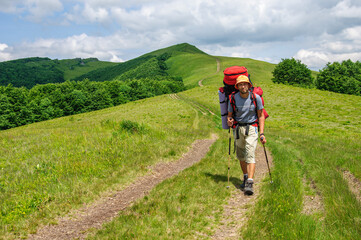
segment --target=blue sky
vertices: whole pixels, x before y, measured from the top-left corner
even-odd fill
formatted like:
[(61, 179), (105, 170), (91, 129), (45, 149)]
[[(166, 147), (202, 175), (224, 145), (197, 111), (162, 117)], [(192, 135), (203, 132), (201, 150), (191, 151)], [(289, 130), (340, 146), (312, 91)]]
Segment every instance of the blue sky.
[(241, 0), (171, 0), (165, 1), (155, 0), (27, 0), (0, 0), (0, 61), (36, 56), (57, 59), (96, 57), (101, 60), (119, 62), (128, 60), (148, 52), (180, 43), (187, 42), (212, 55), (236, 57), (245, 57), (278, 63), (281, 59), (295, 57), (313, 69), (323, 68), (329, 62), (339, 61), (350, 59), (354, 61), (361, 60), (361, 2), (354, 0), (295, 0), (291, 1), (277, 0), (255, 0), (251, 1)]

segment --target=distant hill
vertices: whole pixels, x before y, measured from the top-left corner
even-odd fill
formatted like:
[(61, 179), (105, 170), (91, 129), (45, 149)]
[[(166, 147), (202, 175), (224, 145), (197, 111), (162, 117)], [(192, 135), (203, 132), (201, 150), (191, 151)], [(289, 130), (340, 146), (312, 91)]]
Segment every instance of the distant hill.
[[(186, 43), (182, 43), (148, 53), (141, 56), (125, 62), (121, 63), (117, 65), (99, 69), (89, 72), (74, 79), (74, 80), (79, 81), (84, 79), (88, 79), (91, 81), (110, 81), (115, 79), (119, 80), (123, 80), (131, 78), (139, 78), (150, 77), (156, 75), (162, 75), (166, 74), (166, 66), (164, 62), (174, 54), (181, 53), (191, 53), (206, 54), (194, 46)], [(154, 63), (157, 61), (159, 66)]]
[(15, 87), (25, 87), (29, 89), (38, 84), (56, 83), (60, 83), (98, 68), (102, 68), (116, 64), (109, 62), (102, 62), (95, 58), (91, 58), (83, 59), (79, 58), (63, 60), (52, 60), (49, 58), (31, 57), (33, 58), (26, 58), (3, 62), (0, 62), (0, 85), (5, 86), (11, 84)]
[(116, 64), (118, 65), (103, 68), (94, 70), (77, 77), (72, 80), (81, 81), (85, 79), (89, 79), (91, 81), (98, 81), (100, 82), (113, 80), (113, 79), (122, 74), (133, 69), (149, 60), (150, 59), (155, 57), (153, 56), (146, 56), (142, 57), (139, 57), (122, 63)]
[(166, 75), (167, 68), (164, 62), (173, 55), (181, 53), (188, 53), (207, 54), (194, 46), (186, 43), (176, 45), (151, 52), (122, 63), (116, 63), (101, 61), (95, 58), (80, 59), (80, 58), (60, 60), (47, 58), (34, 57), (2, 62), (0, 62), (0, 85), (5, 86), (11, 84), (15, 87), (25, 87), (29, 89), (38, 84), (59, 83), (69, 80), (81, 81), (85, 79), (101, 82), (115, 80), (124, 80), (132, 78), (142, 78)]
[(157, 56), (161, 55), (165, 53), (171, 54), (182, 53), (187, 53), (204, 54), (208, 55), (208, 54), (200, 50), (196, 47), (187, 43), (182, 43), (180, 44), (175, 45), (165, 48), (156, 50), (152, 52), (145, 54), (140, 57), (142, 57), (150, 55)]
[(48, 58), (43, 58), (35, 57), (33, 58), (29, 58), (21, 59), (10, 61), (0, 63), (0, 84), (4, 86), (11, 84), (16, 87), (23, 87), (30, 88), (37, 84), (55, 83), (64, 82), (64, 74), (61, 70), (56, 67), (58, 63)]

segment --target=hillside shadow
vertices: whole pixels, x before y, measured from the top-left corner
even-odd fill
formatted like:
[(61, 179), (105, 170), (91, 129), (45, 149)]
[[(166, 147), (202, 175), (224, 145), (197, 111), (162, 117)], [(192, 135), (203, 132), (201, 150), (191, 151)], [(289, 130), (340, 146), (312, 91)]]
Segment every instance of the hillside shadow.
[[(205, 176), (212, 178), (212, 180), (216, 182), (216, 183), (223, 182), (228, 182), (228, 177), (229, 176), (225, 175), (214, 174), (207, 172), (206, 171)], [(234, 185), (237, 189), (241, 189), (240, 186), (242, 182), (239, 178), (234, 177), (230, 177), (229, 182)]]

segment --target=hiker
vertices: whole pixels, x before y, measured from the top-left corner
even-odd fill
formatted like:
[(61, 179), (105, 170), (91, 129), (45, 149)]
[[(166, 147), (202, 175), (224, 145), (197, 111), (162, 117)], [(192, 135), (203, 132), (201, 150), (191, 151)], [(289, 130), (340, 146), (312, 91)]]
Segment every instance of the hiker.
[(250, 89), (252, 86), (248, 77), (244, 75), (240, 75), (237, 79), (235, 87), (239, 92), (235, 92), (230, 95), (230, 100), (228, 106), (228, 111), (227, 122), (228, 126), (234, 128), (233, 132), (235, 136), (236, 152), (237, 157), (240, 162), (240, 165), (244, 176), (244, 180), (241, 186), (247, 195), (253, 195), (253, 179), (255, 171), (255, 153), (258, 137), (258, 129), (262, 145), (266, 143), (266, 139), (264, 135), (264, 128), (265, 118), (262, 101), (260, 96), (251, 92)]

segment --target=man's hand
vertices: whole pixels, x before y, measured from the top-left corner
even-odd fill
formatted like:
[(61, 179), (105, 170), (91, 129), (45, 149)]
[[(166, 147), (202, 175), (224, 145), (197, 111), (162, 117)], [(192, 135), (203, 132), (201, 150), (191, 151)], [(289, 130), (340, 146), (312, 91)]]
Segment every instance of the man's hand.
[(262, 135), (261, 133), (260, 137), (261, 143), (264, 145), (267, 141), (266, 142), (266, 138), (263, 133)]
[(231, 117), (227, 117), (227, 123), (229, 127), (232, 127), (234, 122), (234, 119)]

